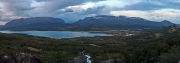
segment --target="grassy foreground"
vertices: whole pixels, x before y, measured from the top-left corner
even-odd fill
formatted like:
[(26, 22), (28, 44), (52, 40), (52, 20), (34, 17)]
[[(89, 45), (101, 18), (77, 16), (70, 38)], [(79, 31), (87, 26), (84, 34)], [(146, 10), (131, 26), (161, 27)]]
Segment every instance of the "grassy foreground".
[(67, 39), (54, 39), (39, 37), (35, 37), (26, 35), (16, 34), (4, 34), (0, 33), (0, 54), (3, 54), (8, 56), (13, 59), (17, 59), (13, 56), (17, 53), (29, 53), (38, 56), (43, 62), (44, 63), (67, 63), (73, 61), (75, 57), (82, 56), (81, 52), (84, 51), (85, 54), (90, 54), (92, 57), (92, 62), (94, 63), (98, 63), (105, 62), (110, 59), (116, 63), (116, 62), (129, 63), (177, 63), (180, 59), (180, 41), (179, 36), (180, 38), (180, 32), (179, 28), (175, 28), (175, 30), (170, 30), (173, 28), (166, 27), (153, 31), (143, 32), (142, 34), (134, 36), (128, 37), (117, 36), (103, 37), (86, 37)]

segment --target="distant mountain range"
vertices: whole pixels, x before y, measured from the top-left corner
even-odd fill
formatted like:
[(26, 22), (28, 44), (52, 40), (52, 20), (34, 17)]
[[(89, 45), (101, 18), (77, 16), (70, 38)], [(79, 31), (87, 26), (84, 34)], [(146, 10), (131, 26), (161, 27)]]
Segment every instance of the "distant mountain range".
[(103, 28), (105, 27), (113, 29), (137, 29), (150, 28), (154, 28), (162, 26), (168, 26), (174, 24), (172, 23), (171, 22), (166, 20), (161, 22), (157, 22), (151, 21), (141, 18), (137, 17), (133, 17), (119, 16), (112, 16), (100, 15), (102, 16), (89, 17), (82, 19), (84, 20), (78, 20), (80, 21), (76, 22), (76, 24), (84, 27), (98, 27)]
[(98, 15), (100, 16), (88, 17), (87, 17), (74, 23), (68, 24), (64, 22), (65, 21), (59, 18), (45, 17), (36, 17), (32, 18), (20, 19), (13, 20), (9, 22), (3, 26), (2, 25), (1, 30), (109, 30), (126, 29), (140, 29), (151, 28), (155, 28), (163, 26), (169, 26), (174, 24), (169, 21), (165, 20), (161, 22), (150, 21), (139, 17), (134, 17), (118, 16), (112, 16), (102, 15)]
[(6, 30), (41, 30), (54, 29), (64, 27), (66, 25), (64, 21), (65, 20), (63, 20), (59, 18), (45, 17), (36, 17), (32, 18), (28, 18), (24, 19), (25, 18), (13, 20), (5, 24), (5, 26), (2, 26), (1, 29)]
[(2, 26), (3, 26), (5, 25), (0, 25), (0, 30)]

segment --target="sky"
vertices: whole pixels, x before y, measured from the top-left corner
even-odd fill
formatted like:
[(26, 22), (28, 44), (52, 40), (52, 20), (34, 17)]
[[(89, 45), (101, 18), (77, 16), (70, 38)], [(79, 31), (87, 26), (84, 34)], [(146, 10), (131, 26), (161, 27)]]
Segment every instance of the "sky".
[(180, 0), (0, 0), (0, 24), (2, 25), (14, 19), (24, 18), (37, 17), (52, 17), (59, 18), (63, 19), (68, 22), (73, 21), (77, 21), (86, 17), (94, 16), (99, 15), (108, 15), (119, 16), (121, 15), (131, 17), (140, 17), (148, 20), (157, 21), (159, 22), (164, 20), (168, 20), (174, 23), (180, 24)]

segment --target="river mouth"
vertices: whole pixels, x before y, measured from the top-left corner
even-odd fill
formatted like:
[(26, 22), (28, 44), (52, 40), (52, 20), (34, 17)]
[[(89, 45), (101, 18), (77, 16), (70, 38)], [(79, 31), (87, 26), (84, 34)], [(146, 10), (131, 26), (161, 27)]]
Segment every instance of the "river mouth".
[(0, 31), (1, 33), (14, 34), (25, 34), (34, 36), (45, 37), (59, 39), (65, 38), (69, 38), (84, 37), (88, 37), (103, 36), (113, 36), (109, 34), (95, 33), (91, 33), (87, 31)]

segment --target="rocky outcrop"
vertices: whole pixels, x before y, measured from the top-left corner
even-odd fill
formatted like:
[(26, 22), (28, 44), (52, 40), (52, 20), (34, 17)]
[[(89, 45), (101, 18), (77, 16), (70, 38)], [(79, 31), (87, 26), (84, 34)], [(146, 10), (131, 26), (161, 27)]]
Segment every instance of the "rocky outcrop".
[(40, 60), (41, 59), (36, 56), (31, 54), (25, 53), (19, 53), (21, 54), (16, 54), (15, 57), (17, 59), (12, 59), (8, 56), (0, 54), (0, 63), (44, 63)]
[(15, 63), (42, 63), (42, 62), (37, 56), (30, 54), (25, 53), (21, 53), (16, 55), (17, 57), (16, 61), (18, 61)]
[(120, 59), (111, 59), (103, 61), (100, 63), (121, 63), (122, 60)]
[(5, 55), (0, 54), (0, 63), (14, 63), (14, 61), (7, 56)]

